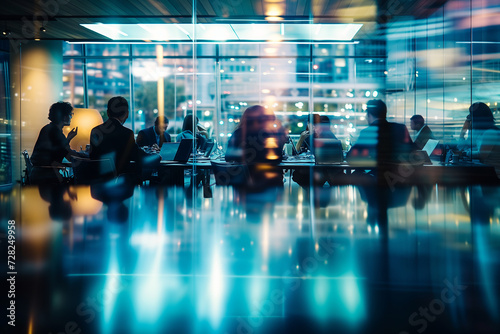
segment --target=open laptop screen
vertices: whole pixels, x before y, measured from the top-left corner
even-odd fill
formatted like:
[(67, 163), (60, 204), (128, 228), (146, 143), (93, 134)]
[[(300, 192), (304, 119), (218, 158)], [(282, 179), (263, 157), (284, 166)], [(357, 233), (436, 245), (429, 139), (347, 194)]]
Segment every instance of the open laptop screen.
[(193, 139), (182, 139), (181, 142), (171, 143), (164, 143), (161, 148), (160, 155), (163, 161), (188, 162), (192, 151), (193, 145)]
[(175, 161), (174, 159), (180, 145), (180, 142), (175, 142), (171, 143), (163, 143), (162, 147), (161, 148), (160, 155), (163, 161)]
[(426, 144), (423, 148), (422, 150), (426, 152), (427, 152), (428, 156), (430, 157), (432, 153), (435, 149), (439, 142), (439, 140), (431, 139), (429, 139)]

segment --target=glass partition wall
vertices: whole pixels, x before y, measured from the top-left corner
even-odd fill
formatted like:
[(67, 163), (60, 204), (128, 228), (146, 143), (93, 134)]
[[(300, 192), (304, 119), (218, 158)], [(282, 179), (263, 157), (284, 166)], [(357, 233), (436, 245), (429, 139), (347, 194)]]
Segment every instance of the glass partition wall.
[[(182, 47), (173, 56), (165, 52), (160, 70), (154, 50), (160, 48), (166, 50), (175, 47), (168, 44), (126, 44), (129, 51), (122, 55), (115, 48), (123, 49), (125, 45), (89, 44), (76, 44), (64, 43), (64, 99), (78, 106), (98, 109), (105, 119), (106, 101), (114, 95), (122, 95), (130, 101), (133, 116), (127, 121), (136, 134), (143, 127), (151, 126), (158, 114), (158, 79), (162, 78), (165, 115), (170, 121), (168, 131), (174, 136), (181, 132), (183, 118), (195, 110), (200, 123), (224, 146), (245, 109), (252, 105), (259, 104), (273, 110), (292, 136), (297, 136), (305, 130), (310, 112), (330, 116), (333, 132), (344, 141), (354, 136), (356, 132), (366, 126), (364, 111), (366, 101), (372, 98), (383, 98), (385, 93), (385, 81), (386, 57), (384, 53), (385, 43), (377, 44), (377, 55), (365, 56), (364, 44), (306, 44), (254, 43), (245, 45), (235, 44), (198, 44), (197, 49), (200, 55), (196, 57), (196, 66), (193, 66), (193, 56)], [(81, 48), (79, 55), (69, 55), (74, 47)], [(193, 71), (196, 75), (196, 87), (193, 86)]]
[[(493, 113), (494, 117), (498, 119), (498, 102), (500, 98), (500, 91), (498, 87), (498, 57), (500, 41), (498, 37), (498, 22), (491, 20), (500, 10), (492, 1), (477, 2), (466, 0), (449, 1), (427, 18), (422, 19), (404, 20), (390, 24), (387, 30), (387, 74), (385, 83), (388, 106), (398, 121), (409, 125), (411, 116), (415, 114), (423, 115), (434, 134), (443, 144), (452, 148), (456, 147), (470, 104), (477, 102), (483, 102), (489, 106)], [(465, 138), (473, 142), (473, 133)]]

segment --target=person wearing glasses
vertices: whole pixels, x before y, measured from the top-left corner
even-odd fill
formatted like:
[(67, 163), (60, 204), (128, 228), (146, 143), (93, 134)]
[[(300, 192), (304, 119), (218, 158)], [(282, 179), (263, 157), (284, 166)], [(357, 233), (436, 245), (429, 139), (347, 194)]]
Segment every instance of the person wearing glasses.
[(51, 105), (49, 112), (48, 118), (51, 122), (43, 127), (40, 132), (32, 153), (31, 160), (33, 167), (31, 175), (31, 179), (33, 183), (58, 183), (61, 179), (57, 169), (51, 169), (45, 167), (60, 167), (65, 156), (69, 161), (71, 156), (84, 157), (89, 157), (84, 153), (80, 153), (71, 149), (69, 144), (72, 139), (77, 135), (78, 127), (73, 128), (66, 137), (62, 130), (64, 126), (70, 126), (73, 113), (73, 108), (71, 104), (67, 102), (58, 102)]

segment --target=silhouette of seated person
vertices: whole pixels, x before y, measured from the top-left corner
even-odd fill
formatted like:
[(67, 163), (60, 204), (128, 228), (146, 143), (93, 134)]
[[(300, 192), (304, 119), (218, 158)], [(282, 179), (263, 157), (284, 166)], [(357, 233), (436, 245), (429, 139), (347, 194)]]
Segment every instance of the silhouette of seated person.
[[(301, 135), (297, 144), (297, 151), (300, 152), (311, 151), (314, 155), (315, 149), (314, 139), (338, 139), (331, 130), (331, 125), (330, 120), (327, 115), (320, 116), (317, 114), (313, 114), (313, 122), (312, 131), (313, 135), (311, 144), (310, 131), (309, 126)], [(333, 179), (337, 173), (333, 171), (313, 171), (312, 167), (310, 170), (299, 169), (294, 171), (292, 179), (302, 187), (309, 186), (312, 179), (314, 186), (323, 186), (328, 181), (333, 181)]]
[(423, 149), (429, 139), (435, 139), (431, 129), (426, 125), (423, 116), (419, 115), (413, 115), (410, 119), (411, 123), (410, 124), (411, 130), (416, 131), (414, 142), (415, 148), (419, 150)]
[(140, 147), (146, 146), (153, 149), (153, 150), (158, 151), (162, 146), (164, 142), (171, 142), (171, 136), (167, 132), (169, 121), (164, 115), (163, 117), (157, 117), (153, 126), (139, 131), (136, 140), (137, 145)]
[(204, 147), (208, 139), (205, 135), (201, 134), (198, 129), (198, 125), (199, 121), (198, 117), (193, 117), (193, 115), (187, 115), (184, 119), (182, 128), (182, 132), (176, 137), (176, 142), (180, 142), (183, 139), (196, 139), (196, 149), (200, 149)]
[(318, 114), (313, 114), (313, 124), (311, 127), (308, 125), (305, 131), (302, 132), (300, 137), (296, 145), (296, 150), (300, 153), (304, 152), (308, 150), (314, 153), (314, 143), (311, 148), (311, 141), (310, 136), (311, 130), (313, 133), (313, 139), (315, 138), (338, 139), (335, 135), (331, 130), (330, 123), (330, 119), (326, 115), (321, 116)]
[[(30, 177), (32, 183), (37, 184), (56, 184), (62, 182), (62, 178), (57, 167), (61, 167), (64, 158), (70, 160), (72, 156), (83, 157), (88, 157), (87, 154), (77, 152), (71, 149), (69, 143), (77, 135), (78, 127), (74, 128), (69, 132), (67, 137), (64, 135), (62, 130), (64, 126), (70, 126), (73, 113), (73, 108), (69, 102), (56, 102), (50, 107), (48, 118), (51, 122), (43, 127), (40, 132), (32, 153), (31, 160), (33, 167)], [(48, 168), (49, 166), (56, 168)]]
[[(462, 142), (458, 145), (466, 152), (464, 153), (474, 159), (478, 159), (483, 163), (494, 167), (497, 177), (500, 177), (500, 130), (495, 124), (495, 119), (490, 108), (484, 102), (476, 102), (471, 105), (469, 109), (469, 114), (465, 120), (460, 137)], [(469, 145), (467, 142), (466, 144), (465, 133), (468, 130)]]
[(267, 109), (259, 105), (249, 107), (245, 110), (237, 127), (228, 142), (225, 158), (227, 162), (237, 162), (242, 163), (248, 166), (249, 174), (252, 181), (256, 185), (283, 185), (282, 170), (271, 165), (280, 163), (282, 159), (283, 147), (287, 139), (285, 132), (281, 124), (276, 118), (273, 111)]
[(351, 165), (363, 167), (367, 170), (377, 167), (377, 174), (373, 169), (368, 174), (376, 176), (378, 181), (384, 184), (391, 183), (390, 177), (397, 177), (397, 168), (399, 164), (405, 163), (409, 162), (410, 154), (414, 148), (413, 142), (405, 125), (386, 121), (387, 108), (384, 102), (380, 100), (371, 100), (367, 102), (367, 121), (369, 126), (362, 130), (355, 144), (347, 154), (347, 160)]
[[(161, 159), (159, 155), (155, 154), (149, 154), (140, 149), (134, 139), (134, 134), (132, 130), (123, 126), (129, 115), (129, 108), (127, 100), (119, 95), (110, 99), (108, 102), (107, 110), (108, 120), (102, 124), (93, 128), (91, 132), (90, 142), (91, 140), (90, 157), (92, 160), (109, 159), (113, 162), (116, 174), (131, 173), (136, 175), (139, 182), (140, 174), (143, 168), (153, 169), (158, 166)], [(99, 175), (98, 169), (95, 176)]]

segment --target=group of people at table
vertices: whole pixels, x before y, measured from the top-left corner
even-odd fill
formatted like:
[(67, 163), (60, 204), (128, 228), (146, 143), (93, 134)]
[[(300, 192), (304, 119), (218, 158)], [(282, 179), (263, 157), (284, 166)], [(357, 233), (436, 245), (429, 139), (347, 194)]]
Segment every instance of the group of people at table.
[[(32, 183), (60, 183), (60, 178), (54, 176), (58, 173), (46, 166), (59, 166), (65, 157), (70, 161), (75, 158), (95, 160), (108, 159), (114, 164), (114, 176), (126, 173), (140, 176), (143, 170), (154, 170), (160, 163), (161, 157), (158, 153), (164, 142), (171, 142), (171, 137), (166, 131), (169, 123), (167, 117), (158, 117), (154, 125), (139, 132), (136, 139), (132, 130), (123, 125), (129, 116), (129, 106), (127, 100), (119, 95), (108, 100), (107, 111), (108, 119), (102, 124), (93, 128), (90, 137), (90, 148), (85, 152), (78, 152), (70, 148), (70, 141), (77, 135), (78, 127), (74, 128), (65, 136), (62, 130), (64, 126), (70, 126), (74, 108), (68, 102), (56, 102), (50, 108), (48, 117), (51, 122), (42, 128), (33, 150), (31, 160), (33, 167), (30, 177)], [(369, 100), (366, 108), (368, 127), (360, 131), (357, 141), (347, 153), (346, 160), (351, 164), (370, 162), (375, 162), (377, 169), (406, 161), (412, 152), (422, 149), (428, 140), (435, 138), (421, 115), (414, 115), (411, 119), (411, 129), (417, 132), (413, 141), (405, 125), (386, 121), (387, 107), (382, 100)], [(225, 157), (226, 162), (235, 162), (248, 166), (251, 171), (262, 171), (263, 165), (271, 166), (283, 161), (283, 146), (291, 141), (284, 128), (271, 110), (255, 104), (246, 109), (228, 142)], [(470, 106), (469, 113), (462, 128), (457, 149), (469, 156), (494, 167), (497, 175), (500, 175), (500, 129), (496, 126), (492, 111), (485, 103), (477, 102)], [(314, 152), (314, 139), (319, 138), (337, 139), (331, 129), (329, 117), (312, 114), (312, 122), (302, 134), (295, 147), (294, 153), (299, 154), (306, 151)], [(178, 142), (184, 139), (195, 139), (197, 147), (203, 147), (203, 143), (208, 140), (208, 135), (203, 128), (198, 127), (198, 118), (189, 114), (184, 120), (182, 132), (175, 137)], [(307, 173), (295, 171), (294, 178), (299, 184), (306, 184), (305, 179), (313, 180)], [(320, 185), (334, 178), (336, 173), (323, 174), (316, 180)], [(274, 179), (279, 181), (280, 175)]]

